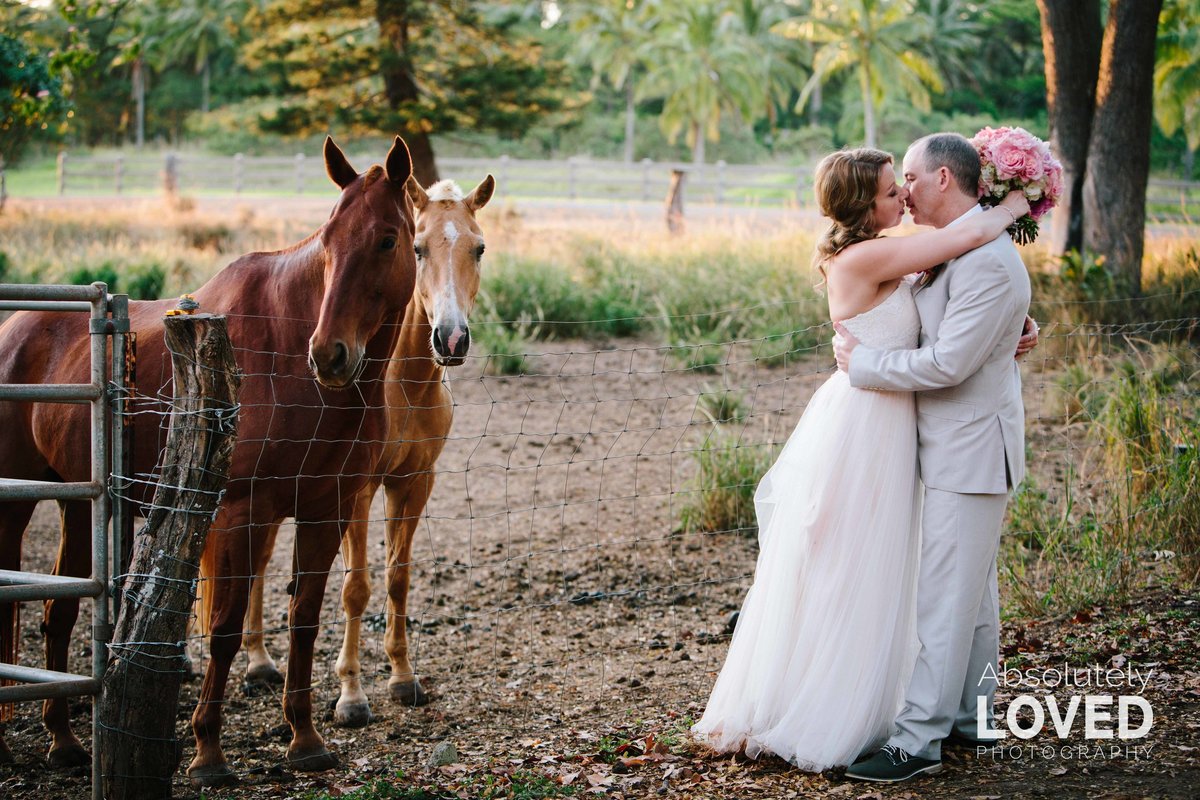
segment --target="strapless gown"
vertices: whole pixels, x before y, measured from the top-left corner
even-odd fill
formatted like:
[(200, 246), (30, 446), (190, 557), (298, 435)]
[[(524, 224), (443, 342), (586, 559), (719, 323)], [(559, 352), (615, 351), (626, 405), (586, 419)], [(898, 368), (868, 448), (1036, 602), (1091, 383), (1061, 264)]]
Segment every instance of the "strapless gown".
[[(913, 393), (856, 389), (839, 370), (814, 393), (799, 423), (755, 492), (759, 548), (753, 584), (744, 600), (726, 658), (700, 721), (692, 729), (698, 740), (721, 752), (744, 750), (750, 758), (769, 751), (811, 772), (852, 763), (861, 753), (886, 741), (901, 706), (916, 656), (915, 595), (919, 541), (919, 509), (915, 402)], [(909, 283), (903, 283), (880, 305), (843, 323), (862, 342), (878, 348), (909, 349), (917, 346), (920, 324)]]

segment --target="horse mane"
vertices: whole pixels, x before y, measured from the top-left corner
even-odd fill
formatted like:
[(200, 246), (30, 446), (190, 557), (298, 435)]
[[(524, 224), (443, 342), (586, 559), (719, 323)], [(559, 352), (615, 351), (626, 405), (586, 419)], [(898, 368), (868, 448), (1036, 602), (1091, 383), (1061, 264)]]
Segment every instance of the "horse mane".
[(433, 184), (427, 191), (428, 198), (430, 202), (443, 201), (462, 201), (464, 196), (460, 187), (454, 180), (446, 179)]
[(385, 174), (384, 168), (377, 164), (376, 164), (369, 167), (363, 176), (364, 183), (363, 185), (364, 189), (368, 188), (376, 181)]

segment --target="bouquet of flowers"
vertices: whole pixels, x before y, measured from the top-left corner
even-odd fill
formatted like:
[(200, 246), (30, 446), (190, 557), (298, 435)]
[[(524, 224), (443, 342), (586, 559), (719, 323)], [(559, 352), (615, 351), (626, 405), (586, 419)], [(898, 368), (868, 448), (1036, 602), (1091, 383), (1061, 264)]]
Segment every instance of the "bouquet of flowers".
[(1008, 229), (1015, 242), (1022, 245), (1033, 242), (1038, 234), (1038, 222), (1045, 213), (1056, 205), (1063, 189), (1063, 171), (1061, 163), (1054, 157), (1046, 143), (1022, 128), (1002, 127), (995, 129), (987, 126), (970, 139), (981, 157), (981, 173), (979, 190), (980, 202), (986, 206), (996, 205), (1009, 191), (1022, 190), (1032, 207), (1029, 215), (1021, 217)]

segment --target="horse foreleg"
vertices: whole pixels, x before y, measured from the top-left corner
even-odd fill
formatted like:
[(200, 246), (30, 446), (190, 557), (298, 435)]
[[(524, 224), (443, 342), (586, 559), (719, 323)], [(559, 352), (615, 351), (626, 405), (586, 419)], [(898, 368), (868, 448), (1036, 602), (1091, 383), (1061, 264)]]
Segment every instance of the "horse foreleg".
[[(6, 504), (5, 513), (0, 516), (0, 569), (19, 570), (21, 565), (21, 553), (24, 531), (36, 507), (36, 502), (19, 502), (11, 501)], [(18, 661), (20, 634), (17, 603), (0, 603), (0, 662), (14, 664)], [(13, 757), (3, 737), (3, 721), (11, 716), (12, 704), (0, 704), (0, 765), (12, 763)]]
[[(304, 523), (297, 519), (294, 566), (293, 593), (290, 604), (289, 627), (290, 642), (283, 701), (284, 715), (292, 729), (293, 737), (287, 752), (287, 763), (296, 770), (313, 771), (329, 769), (337, 765), (337, 758), (328, 751), (312, 720), (312, 689), (311, 682), (315, 640), (318, 632), (321, 607), (329, 571), (342, 537), (342, 523), (338, 521)], [(339, 510), (339, 516), (346, 519), (352, 512), (353, 498)]]
[(335, 723), (340, 726), (356, 728), (366, 726), (372, 719), (368, 698), (362, 687), (361, 680), (360, 646), (362, 618), (371, 596), (371, 585), (367, 549), (370, 508), (378, 483), (372, 483), (360, 490), (355, 502), (353, 516), (342, 538), (342, 554), (346, 571), (342, 591), (342, 601), (345, 619), (345, 631), (342, 646), (336, 666), (341, 685), (339, 698), (335, 710)]
[[(59, 552), (53, 574), (74, 577), (86, 577), (90, 574), (91, 536), (91, 504), (84, 502), (60, 502), (62, 525)], [(46, 669), (66, 673), (69, 665), (69, 646), (71, 634), (78, 617), (79, 603), (78, 598), (60, 598), (45, 601), (42, 627), (45, 639)], [(71, 767), (89, 764), (91, 757), (70, 729), (69, 702), (65, 697), (43, 701), (43, 721), (52, 738), (48, 759), (52, 767)]]
[(421, 685), (409, 658), (407, 631), (407, 599), (410, 583), (411, 554), (414, 534), (433, 486), (434, 474), (430, 470), (385, 483), (387, 514), (387, 570), (388, 612), (385, 640), (385, 647), (391, 666), (389, 693), (393, 700), (411, 706), (423, 706), (429, 702), (429, 697)]
[(219, 786), (233, 782), (236, 778), (226, 761), (220, 743), (223, 704), (230, 670), (241, 644), (243, 623), (253, 571), (264, 536), (249, 523), (247, 510), (242, 508), (228, 510), (223, 506), (213, 524), (207, 547), (213, 549), (214, 568), (205, 590), (212, 593), (210, 624), (210, 657), (192, 720), (197, 751), (187, 771), (192, 782), (201, 786)]
[(254, 580), (250, 590), (248, 609), (244, 623), (243, 646), (247, 653), (249, 662), (245, 675), (246, 682), (258, 682), (273, 685), (282, 685), (284, 679), (272, 657), (265, 647), (264, 636), (264, 590), (266, 570), (274, 549), (280, 523), (274, 523), (267, 527), (266, 541), (258, 561), (254, 566)]

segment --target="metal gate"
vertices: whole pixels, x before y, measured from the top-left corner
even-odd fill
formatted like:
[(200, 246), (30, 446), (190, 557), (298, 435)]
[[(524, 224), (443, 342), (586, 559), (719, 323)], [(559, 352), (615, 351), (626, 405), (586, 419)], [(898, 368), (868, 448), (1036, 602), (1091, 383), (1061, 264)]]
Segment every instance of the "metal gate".
[[(128, 299), (125, 295), (110, 295), (102, 282), (86, 286), (0, 285), (0, 310), (30, 309), (89, 313), (90, 382), (82, 384), (38, 385), (0, 384), (0, 401), (87, 403), (91, 405), (91, 465), (89, 482), (46, 482), (0, 478), (0, 501), (23, 500), (90, 500), (92, 505), (92, 576), (84, 579), (0, 569), (0, 601), (25, 601), (93, 597), (92, 668), (90, 677), (0, 663), (0, 677), (22, 685), (0, 686), (0, 703), (89, 695), (98, 696), (107, 661), (112, 625), (110, 610), (110, 575), (122, 573), (120, 538), (127, 522), (123, 503), (110, 503), (112, 474), (125, 475), (124, 465), (123, 393), (129, 332)], [(92, 798), (101, 800), (97, 716), (93, 713)], [(112, 515), (112, 568), (111, 573), (108, 527)], [(107, 345), (112, 338), (111, 357)]]

